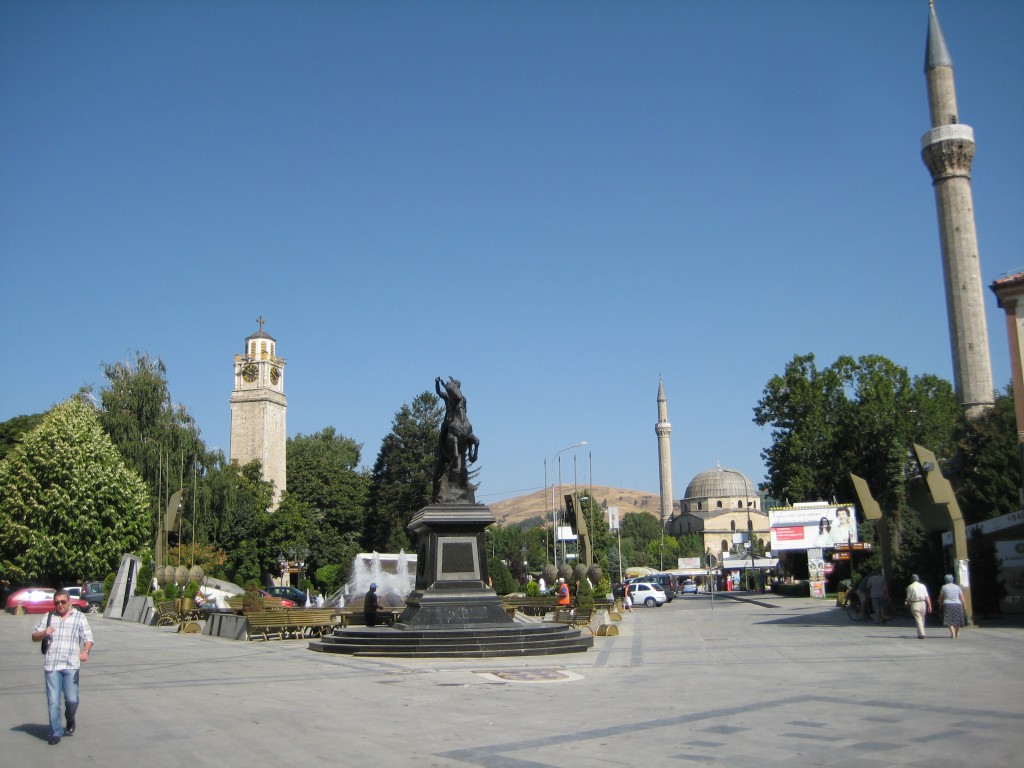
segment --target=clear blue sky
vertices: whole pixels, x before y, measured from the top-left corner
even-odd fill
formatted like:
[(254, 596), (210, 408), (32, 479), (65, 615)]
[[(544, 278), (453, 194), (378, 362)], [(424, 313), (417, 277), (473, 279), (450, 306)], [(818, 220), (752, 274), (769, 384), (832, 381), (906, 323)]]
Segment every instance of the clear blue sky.
[[(6, 364), (0, 382), (0, 420), (47, 409), (87, 384), (102, 385), (101, 364), (145, 352), (165, 359), (172, 396), (194, 415), (208, 445), (228, 450), (233, 360), (262, 313), (286, 360), (289, 435), (333, 427), (363, 444), (363, 463), (371, 465), (396, 411), (441, 376), (461, 378), (480, 446), (480, 501), (494, 501), (544, 486), (544, 459), (579, 440), (577, 480), (602, 484), (657, 492), (656, 393), (661, 375), (669, 397), (675, 498), (697, 472), (721, 462), (761, 482), (770, 432), (752, 424), (752, 410), (769, 378), (797, 353), (814, 353), (823, 368), (840, 355), (882, 354), (918, 374), (952, 375), (934, 198), (918, 142), (929, 126), (923, 64), (928, 12), (927, 0), (652, 2), (43, 2), (0, 4), (0, 260)], [(938, 0), (938, 14), (955, 66), (961, 120), (976, 130), (973, 184), (995, 383), (1002, 389), (1010, 378), (1004, 319), (986, 285), (1024, 261), (1024, 3), (992, 0)], [(562, 479), (572, 476), (572, 452), (565, 452)]]

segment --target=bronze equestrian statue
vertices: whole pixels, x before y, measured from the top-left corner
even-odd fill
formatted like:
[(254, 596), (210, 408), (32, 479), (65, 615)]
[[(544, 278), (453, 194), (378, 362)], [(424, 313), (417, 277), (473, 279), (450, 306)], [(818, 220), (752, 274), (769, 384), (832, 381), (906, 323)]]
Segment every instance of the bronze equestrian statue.
[(435, 392), (444, 402), (446, 408), (438, 443), (433, 481), (432, 502), (437, 503), (475, 503), (475, 486), (469, 482), (468, 464), (475, 463), (478, 456), (479, 442), (466, 415), (466, 399), (461, 391), (461, 382), (450, 376), (446, 384), (441, 377), (435, 377)]

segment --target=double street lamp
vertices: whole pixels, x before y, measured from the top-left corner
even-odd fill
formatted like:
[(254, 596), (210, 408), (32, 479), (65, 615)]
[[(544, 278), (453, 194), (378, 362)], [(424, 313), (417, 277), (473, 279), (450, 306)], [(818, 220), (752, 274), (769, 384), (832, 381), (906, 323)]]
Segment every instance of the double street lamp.
[[(557, 549), (557, 537), (558, 521), (556, 517), (555, 494), (555, 486), (552, 482), (551, 491), (552, 537), (553, 562), (557, 569), (558, 564)], [(556, 452), (552, 458), (552, 466), (558, 458), (558, 476), (559, 496), (561, 493), (561, 478), (560, 461), (559, 457), (561, 453), (580, 447), (587, 445), (587, 441), (583, 440)], [(545, 458), (545, 487), (547, 484), (547, 461)]]

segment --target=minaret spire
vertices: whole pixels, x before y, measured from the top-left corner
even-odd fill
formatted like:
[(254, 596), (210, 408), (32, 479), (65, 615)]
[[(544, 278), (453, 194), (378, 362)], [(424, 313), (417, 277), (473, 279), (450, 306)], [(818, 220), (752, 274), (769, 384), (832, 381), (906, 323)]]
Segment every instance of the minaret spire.
[(931, 128), (921, 139), (923, 160), (932, 176), (938, 215), (956, 395), (968, 418), (980, 416), (993, 402), (992, 375), (970, 177), (970, 170), (975, 152), (973, 129), (959, 122), (952, 63), (935, 11), (934, 3), (930, 2), (929, 20), (925, 61)]
[(658, 405), (658, 420), (656, 426), (658, 441), (660, 488), (660, 518), (663, 526), (672, 514), (672, 489), (670, 437), (672, 428), (668, 418), (667, 399), (664, 388), (663, 382), (659, 376)]

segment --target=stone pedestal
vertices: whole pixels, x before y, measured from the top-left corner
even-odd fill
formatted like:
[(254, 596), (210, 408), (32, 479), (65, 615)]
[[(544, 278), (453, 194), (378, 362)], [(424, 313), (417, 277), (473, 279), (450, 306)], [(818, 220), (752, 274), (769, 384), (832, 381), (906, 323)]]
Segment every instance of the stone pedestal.
[(487, 585), (488, 577), (484, 529), (496, 520), (487, 506), (478, 504), (434, 504), (417, 511), (408, 526), (417, 538), (417, 561), (416, 588), (406, 599), (406, 608), (395, 625), (396, 629), (447, 628), (473, 626), (506, 626), (512, 622), (495, 592)]

